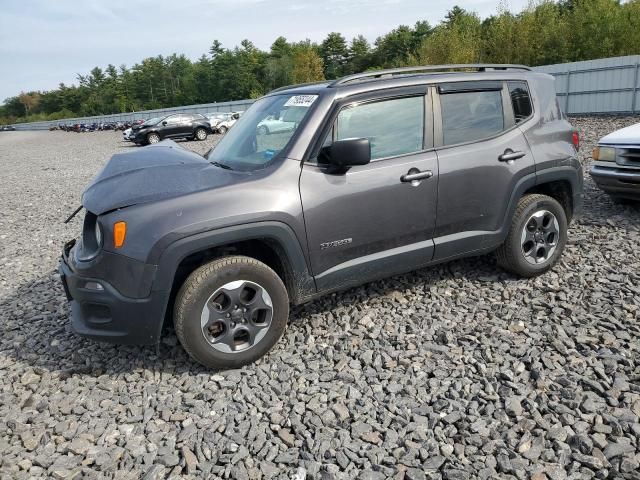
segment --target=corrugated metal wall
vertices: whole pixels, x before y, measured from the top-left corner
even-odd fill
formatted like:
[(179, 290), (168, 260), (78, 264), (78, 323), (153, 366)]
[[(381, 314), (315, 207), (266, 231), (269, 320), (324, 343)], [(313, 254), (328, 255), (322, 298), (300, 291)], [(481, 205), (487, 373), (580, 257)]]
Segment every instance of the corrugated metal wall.
[(560, 104), (566, 113), (571, 115), (588, 114), (640, 113), (640, 82), (639, 73), (640, 55), (634, 55), (602, 59), (536, 67), (535, 70), (551, 74), (556, 78), (556, 89)]
[[(640, 113), (640, 55), (635, 55), (535, 67), (535, 70), (551, 74), (556, 78), (556, 90), (562, 107), (567, 114), (589, 114)], [(114, 121), (128, 121), (156, 117), (180, 112), (203, 113), (239, 111), (246, 110), (254, 100), (240, 100), (241, 101), (205, 104), (109, 115), (66, 119), (61, 120), (15, 124), (16, 129), (48, 129), (50, 125), (61, 123), (94, 123)]]

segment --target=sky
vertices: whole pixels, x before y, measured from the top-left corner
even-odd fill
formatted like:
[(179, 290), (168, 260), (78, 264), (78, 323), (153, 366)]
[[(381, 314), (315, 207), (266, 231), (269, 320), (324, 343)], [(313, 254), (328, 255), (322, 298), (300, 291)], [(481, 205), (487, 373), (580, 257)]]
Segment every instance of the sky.
[[(370, 41), (402, 24), (413, 25), (419, 20), (427, 20), (432, 26), (441, 21), (454, 3), (442, 0), (163, 0), (3, 0), (0, 10), (0, 102), (23, 91), (55, 89), (61, 81), (67, 84), (76, 83), (76, 74), (87, 74), (95, 66), (105, 67), (109, 64), (130, 66), (147, 57), (181, 52), (193, 60), (207, 52), (214, 39), (220, 40), (225, 48), (232, 48), (246, 38), (265, 51), (279, 35), (283, 35), (290, 41), (310, 40), (320, 42), (329, 32), (340, 31), (348, 40), (361, 33)], [(459, 0), (458, 5), (483, 17), (496, 13), (499, 4), (505, 5), (504, 0)], [(506, 4), (511, 11), (520, 11), (529, 0), (509, 0)]]

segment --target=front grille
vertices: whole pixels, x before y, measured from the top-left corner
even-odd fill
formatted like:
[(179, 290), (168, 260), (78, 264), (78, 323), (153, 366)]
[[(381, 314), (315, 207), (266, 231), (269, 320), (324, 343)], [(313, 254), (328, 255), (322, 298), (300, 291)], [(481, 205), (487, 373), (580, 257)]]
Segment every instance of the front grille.
[(628, 147), (617, 148), (617, 156), (619, 159), (618, 163), (621, 165), (640, 166), (640, 146), (632, 146)]

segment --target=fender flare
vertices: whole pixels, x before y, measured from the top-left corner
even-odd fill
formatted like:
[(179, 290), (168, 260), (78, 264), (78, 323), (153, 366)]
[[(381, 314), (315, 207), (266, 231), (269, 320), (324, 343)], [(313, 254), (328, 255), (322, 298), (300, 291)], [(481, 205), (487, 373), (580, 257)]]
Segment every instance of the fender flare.
[(309, 271), (308, 265), (300, 243), (292, 229), (284, 223), (276, 221), (265, 221), (220, 228), (201, 232), (177, 239), (165, 247), (160, 254), (157, 263), (158, 268), (153, 285), (153, 290), (161, 290), (167, 292), (171, 290), (176, 272), (181, 262), (190, 255), (208, 249), (248, 240), (270, 240), (277, 245), (284, 256), (293, 277), (289, 284), (290, 290), (290, 300), (296, 304), (301, 303), (316, 293), (315, 282)]

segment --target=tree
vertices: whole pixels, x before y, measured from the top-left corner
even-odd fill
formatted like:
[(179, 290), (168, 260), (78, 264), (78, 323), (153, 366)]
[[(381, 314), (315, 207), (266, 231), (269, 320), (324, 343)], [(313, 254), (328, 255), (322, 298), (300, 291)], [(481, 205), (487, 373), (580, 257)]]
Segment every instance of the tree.
[(481, 23), (479, 18), (476, 14), (467, 12), (456, 6), (447, 14), (447, 20), (437, 27), (431, 35), (424, 40), (417, 56), (421, 64), (476, 63), (481, 60)]
[(348, 60), (348, 51), (346, 41), (344, 37), (339, 33), (332, 31), (320, 45), (320, 50), (324, 67), (324, 74), (326, 78), (337, 78), (343, 75), (344, 71), (344, 66)]
[(324, 80), (325, 79), (323, 71), (323, 59), (310, 47), (304, 47), (300, 48), (297, 48), (293, 56), (293, 67), (292, 74), (294, 83), (305, 83)]

